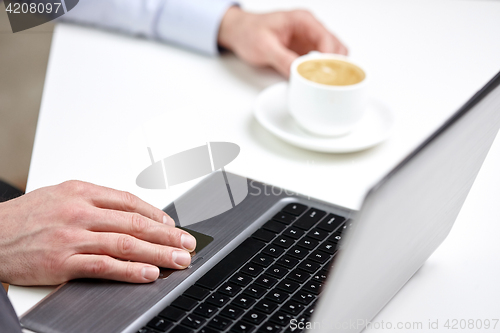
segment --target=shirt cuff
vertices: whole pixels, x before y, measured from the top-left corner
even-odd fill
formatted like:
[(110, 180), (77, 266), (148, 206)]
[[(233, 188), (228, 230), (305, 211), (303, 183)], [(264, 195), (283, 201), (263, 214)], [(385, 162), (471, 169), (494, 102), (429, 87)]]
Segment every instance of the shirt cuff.
[(170, 43), (174, 43), (213, 56), (218, 54), (218, 50), (217, 41), (219, 28), (222, 18), (230, 6), (238, 5), (234, 0), (166, 0), (160, 10), (156, 19), (155, 30), (156, 38)]

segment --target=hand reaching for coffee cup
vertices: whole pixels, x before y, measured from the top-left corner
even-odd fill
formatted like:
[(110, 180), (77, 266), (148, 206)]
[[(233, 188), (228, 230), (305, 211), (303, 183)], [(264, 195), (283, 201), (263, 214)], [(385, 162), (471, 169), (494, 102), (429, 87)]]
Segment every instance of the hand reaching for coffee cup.
[(196, 246), (195, 238), (183, 230), (176, 228), (173, 220), (164, 212), (150, 205), (129, 193), (78, 181), (70, 181), (58, 185), (39, 189), (20, 197), (0, 204), (0, 281), (20, 285), (54, 285), (76, 278), (101, 278), (136, 283), (145, 283), (155, 281), (159, 275), (158, 266), (179, 269), (186, 268), (191, 260), (189, 252), (194, 250)]
[(326, 53), (335, 53), (347, 56), (348, 49), (331, 33), (308, 11), (300, 10), (285, 12), (277, 12), (266, 14), (254, 14), (245, 12), (238, 7), (231, 7), (226, 13), (221, 22), (218, 39), (219, 45), (231, 50), (246, 62), (258, 66), (271, 66), (287, 78), (290, 73), (290, 64), (299, 56), (315, 50)]

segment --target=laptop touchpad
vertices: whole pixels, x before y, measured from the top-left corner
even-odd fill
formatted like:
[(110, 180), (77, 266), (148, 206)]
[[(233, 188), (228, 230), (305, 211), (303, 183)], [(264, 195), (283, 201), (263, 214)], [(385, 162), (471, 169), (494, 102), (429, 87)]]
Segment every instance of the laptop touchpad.
[[(191, 251), (191, 256), (192, 258), (198, 253), (205, 247), (213, 241), (213, 237), (194, 231), (187, 228), (182, 227), (178, 227), (178, 228), (186, 231), (195, 237), (197, 244), (195, 249), (192, 253)], [(159, 279), (164, 279), (166, 278), (178, 270), (166, 268), (160, 268), (160, 274)], [(195, 261), (192, 261), (192, 265), (193, 263)], [(197, 260), (199, 259), (198, 257)]]

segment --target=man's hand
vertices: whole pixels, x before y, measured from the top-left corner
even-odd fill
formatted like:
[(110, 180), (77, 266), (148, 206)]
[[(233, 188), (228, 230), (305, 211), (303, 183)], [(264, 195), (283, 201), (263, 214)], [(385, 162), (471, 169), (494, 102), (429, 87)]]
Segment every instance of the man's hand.
[(246, 62), (258, 66), (271, 66), (285, 77), (289, 76), (290, 66), (294, 59), (309, 52), (314, 50), (326, 53), (335, 53), (347, 55), (347, 48), (316, 19), (310, 12), (301, 10), (263, 14), (254, 14), (245, 12), (238, 7), (231, 7), (226, 13), (221, 22), (218, 39), (219, 45), (231, 50)]
[(180, 269), (185, 268), (190, 264), (190, 251), (195, 250), (196, 242), (194, 237), (182, 230), (174, 227), (174, 221), (164, 212), (148, 204), (131, 194), (78, 181), (69, 181), (59, 185), (40, 189), (15, 199), (0, 204), (0, 280), (11, 284), (24, 285), (54, 285), (76, 278), (102, 278), (137, 283), (144, 283), (156, 280), (160, 274), (157, 266)]

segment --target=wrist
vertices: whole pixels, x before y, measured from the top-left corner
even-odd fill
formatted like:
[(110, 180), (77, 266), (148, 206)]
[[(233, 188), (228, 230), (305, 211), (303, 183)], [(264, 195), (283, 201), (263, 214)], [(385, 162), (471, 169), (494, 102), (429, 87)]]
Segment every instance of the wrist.
[(218, 39), (217, 41), (220, 46), (233, 51), (233, 46), (237, 38), (237, 32), (239, 24), (241, 24), (241, 20), (245, 13), (239, 6), (232, 6), (227, 10), (222, 19), (221, 22), (218, 35)]

